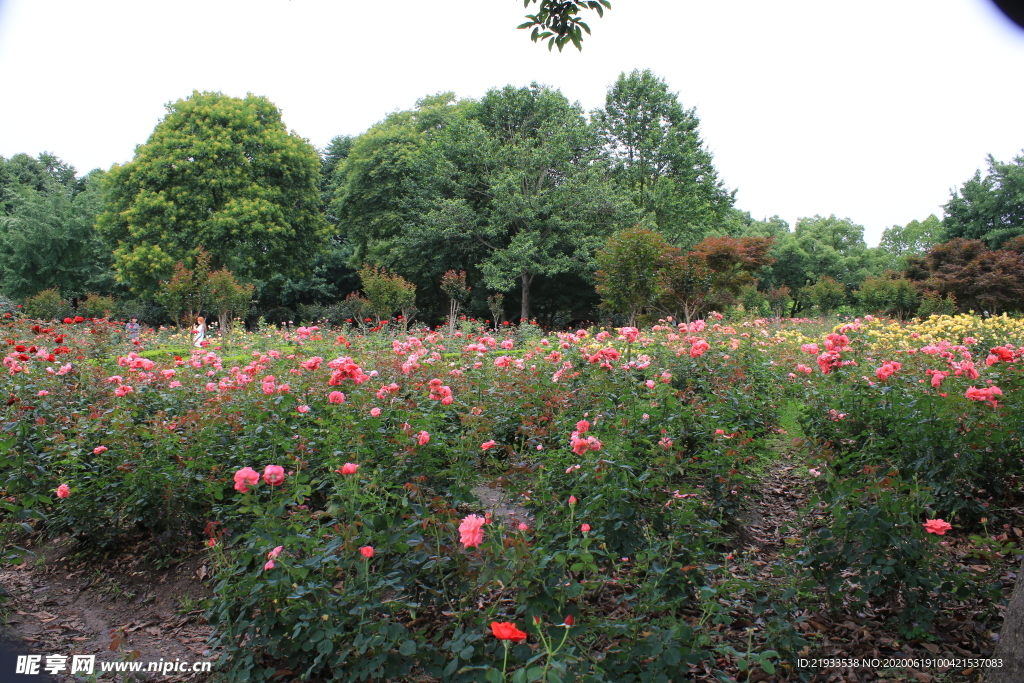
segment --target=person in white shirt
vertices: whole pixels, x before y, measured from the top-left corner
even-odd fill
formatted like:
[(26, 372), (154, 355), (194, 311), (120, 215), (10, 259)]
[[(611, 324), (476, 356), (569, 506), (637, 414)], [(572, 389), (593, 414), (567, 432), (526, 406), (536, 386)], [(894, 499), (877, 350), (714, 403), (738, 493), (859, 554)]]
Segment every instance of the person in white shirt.
[(198, 348), (202, 348), (202, 343), (205, 339), (206, 329), (205, 318), (200, 315), (197, 319), (196, 327), (193, 331), (194, 336), (193, 345)]

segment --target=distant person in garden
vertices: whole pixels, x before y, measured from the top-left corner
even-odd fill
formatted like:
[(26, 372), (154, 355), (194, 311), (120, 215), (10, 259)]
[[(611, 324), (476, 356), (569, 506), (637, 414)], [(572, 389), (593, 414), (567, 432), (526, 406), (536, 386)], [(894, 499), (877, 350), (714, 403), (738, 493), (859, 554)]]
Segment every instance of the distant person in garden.
[(194, 336), (193, 345), (198, 348), (202, 347), (202, 343), (205, 339), (206, 329), (205, 318), (200, 315), (197, 319), (196, 326), (193, 332)]
[(132, 317), (130, 321), (126, 325), (125, 331), (131, 341), (138, 341), (140, 334), (140, 326), (137, 317)]

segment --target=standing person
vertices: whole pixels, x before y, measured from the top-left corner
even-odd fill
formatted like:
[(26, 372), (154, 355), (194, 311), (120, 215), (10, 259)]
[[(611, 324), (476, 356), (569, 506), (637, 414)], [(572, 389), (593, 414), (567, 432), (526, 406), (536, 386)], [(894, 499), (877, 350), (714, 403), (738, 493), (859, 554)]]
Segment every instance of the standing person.
[(137, 317), (132, 317), (129, 323), (126, 324), (125, 332), (128, 336), (130, 341), (136, 341), (139, 339), (140, 331), (140, 326)]
[(206, 330), (205, 318), (200, 315), (197, 319), (196, 326), (193, 332), (194, 336), (193, 345), (200, 349), (205, 338)]

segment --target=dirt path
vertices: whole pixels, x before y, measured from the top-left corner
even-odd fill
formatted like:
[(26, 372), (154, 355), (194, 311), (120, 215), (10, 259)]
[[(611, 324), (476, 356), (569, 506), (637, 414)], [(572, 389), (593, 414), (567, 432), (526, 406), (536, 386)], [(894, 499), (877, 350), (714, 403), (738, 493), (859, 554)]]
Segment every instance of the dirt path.
[[(993, 646), (990, 616), (969, 601), (960, 608), (939, 618), (934, 636), (926, 640), (905, 641), (888, 623), (892, 609), (869, 605), (855, 613), (844, 611), (838, 615), (829, 614), (822, 606), (799, 610), (793, 616), (794, 627), (808, 643), (799, 655), (808, 659), (821, 658), (852, 661), (916, 660), (920, 662), (986, 657)], [(804, 510), (814, 492), (815, 480), (807, 476), (806, 451), (797, 441), (780, 441), (777, 448), (782, 457), (770, 466), (758, 483), (754, 504), (741, 517), (742, 528), (736, 541), (752, 573), (743, 577), (766, 584), (780, 584), (771, 571), (780, 564), (792, 570), (791, 561), (782, 553), (788, 537), (797, 538), (806, 527), (826, 522), (825, 517)], [(735, 671), (736, 680), (752, 683), (781, 683), (803, 679), (816, 683), (895, 683), (899, 682), (940, 683), (979, 682), (984, 673), (976, 668), (927, 667), (911, 668), (832, 667), (812, 673), (809, 669), (799, 671), (786, 664), (772, 677), (757, 669), (747, 676)], [(968, 544), (951, 541), (950, 548), (961, 563)], [(816, 600), (803, 597), (803, 604), (824, 603), (823, 594)], [(739, 569), (734, 575), (744, 575)]]
[[(150, 663), (181, 662), (191, 666), (197, 662), (216, 661), (219, 655), (206, 644), (211, 629), (204, 624), (198, 602), (212, 594), (204, 555), (192, 557), (168, 569), (155, 569), (130, 552), (108, 561), (79, 561), (68, 554), (72, 544), (57, 542), (40, 549), (37, 558), (17, 567), (0, 569), (0, 585), (12, 596), (4, 601), (7, 635), (21, 645), (19, 652), (42, 655), (41, 665), (45, 666), (47, 655), (76, 655), (95, 655), (97, 672), (101, 662), (140, 661), (144, 672)], [(134, 680), (201, 681), (207, 676), (190, 672), (136, 675)], [(70, 674), (70, 664), (50, 677), (56, 683), (86, 680)], [(123, 674), (108, 674), (100, 680), (131, 680)], [(0, 681), (15, 680), (13, 671), (0, 671)]]

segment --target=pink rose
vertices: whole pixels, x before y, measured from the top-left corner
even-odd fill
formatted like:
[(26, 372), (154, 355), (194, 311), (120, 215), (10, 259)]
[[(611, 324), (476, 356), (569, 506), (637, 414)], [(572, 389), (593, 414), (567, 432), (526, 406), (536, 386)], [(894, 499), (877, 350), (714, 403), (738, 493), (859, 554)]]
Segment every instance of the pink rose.
[(923, 525), (927, 533), (933, 533), (939, 535), (944, 535), (948, 531), (952, 529), (953, 526), (941, 519), (934, 519), (926, 521)]
[(371, 546), (364, 546), (359, 548), (359, 551), (362, 556), (367, 559), (371, 559), (374, 555), (374, 548)]
[(460, 535), (460, 541), (466, 548), (477, 547), (483, 542), (484, 536), (482, 528), (486, 522), (484, 518), (474, 514), (471, 514), (464, 518), (459, 527)]
[(246, 467), (237, 471), (234, 476), (235, 485), (234, 489), (242, 493), (248, 493), (248, 486), (256, 485), (259, 480), (259, 474), (250, 467)]
[(263, 476), (264, 481), (272, 486), (277, 486), (283, 483), (285, 476), (283, 467), (278, 465), (268, 465), (265, 469)]
[(277, 558), (283, 550), (283, 546), (278, 546), (268, 552), (268, 559), (273, 560)]
[(108, 447), (101, 445), (94, 448), (92, 452), (96, 455), (99, 455), (108, 450)]
[(576, 505), (578, 501), (576, 497), (574, 495), (570, 495), (568, 502), (570, 506)]
[(265, 564), (264, 566), (264, 570), (267, 571), (272, 570), (275, 566), (275, 564), (273, 560), (268, 560)]
[(581, 532), (585, 534), (589, 532), (591, 528), (589, 524), (585, 523), (581, 525)]
[(352, 475), (356, 474), (358, 469), (358, 465), (354, 463), (347, 463), (338, 471), (344, 475)]
[(430, 436), (428, 432), (422, 430), (417, 433), (416, 437), (418, 445), (422, 446), (427, 444), (430, 440)]
[(330, 403), (339, 404), (344, 403), (346, 398), (344, 393), (337, 391), (333, 391), (328, 395), (328, 399)]
[(62, 484), (57, 487), (56, 494), (58, 498), (63, 499), (70, 497), (70, 489), (66, 484)]
[(481, 450), (485, 451), (490, 449), (497, 445), (496, 441), (490, 440), (481, 444)]
[(370, 410), (371, 417), (379, 417), (381, 414), (381, 408), (377, 407), (375, 407)]
[(297, 411), (301, 414), (305, 414), (305, 413), (309, 412), (310, 408), (308, 405), (300, 405), (298, 406), (297, 407)]

